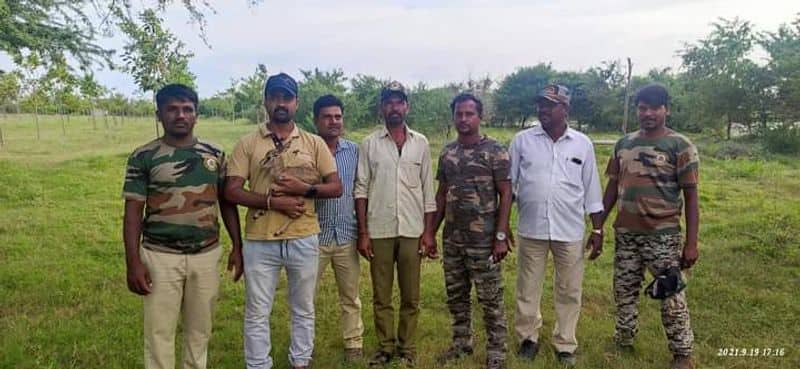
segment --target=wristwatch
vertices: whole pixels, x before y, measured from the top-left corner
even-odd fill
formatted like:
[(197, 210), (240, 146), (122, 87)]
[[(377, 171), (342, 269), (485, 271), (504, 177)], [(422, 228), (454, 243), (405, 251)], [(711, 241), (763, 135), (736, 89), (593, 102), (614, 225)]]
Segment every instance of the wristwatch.
[(495, 237), (497, 241), (504, 241), (507, 239), (507, 235), (506, 233), (502, 231), (497, 231)]
[(601, 229), (592, 229), (591, 233), (602, 236), (603, 234), (603, 230)]
[(315, 198), (317, 194), (317, 188), (315, 185), (311, 185), (304, 195), (305, 198)]

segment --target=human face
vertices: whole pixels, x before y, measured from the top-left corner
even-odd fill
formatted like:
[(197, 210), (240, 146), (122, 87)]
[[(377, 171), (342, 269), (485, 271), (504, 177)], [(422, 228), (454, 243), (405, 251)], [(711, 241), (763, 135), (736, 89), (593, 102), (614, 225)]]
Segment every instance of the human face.
[(567, 106), (562, 103), (557, 103), (547, 99), (541, 98), (536, 102), (538, 119), (544, 129), (549, 129), (557, 127), (565, 123), (568, 110)]
[(166, 104), (160, 107), (157, 112), (157, 116), (164, 129), (165, 135), (175, 138), (183, 138), (192, 134), (197, 119), (196, 110), (194, 103), (187, 99), (182, 99), (174, 98), (168, 100)]
[(657, 131), (664, 127), (666, 119), (670, 112), (668, 108), (664, 105), (654, 106), (642, 102), (638, 102), (637, 109), (640, 128), (644, 131)]
[(298, 98), (282, 90), (276, 90), (274, 91), (268, 91), (264, 102), (266, 110), (271, 122), (281, 124), (285, 124), (293, 121), (298, 105)]
[(381, 102), (381, 113), (386, 123), (391, 126), (397, 126), (405, 122), (406, 116), (409, 110), (409, 105), (407, 101), (400, 96), (394, 95)]
[(328, 106), (320, 109), (318, 116), (315, 120), (315, 124), (319, 135), (324, 138), (336, 138), (341, 136), (344, 132), (343, 114), (342, 109), (338, 106)]
[(453, 121), (456, 130), (460, 136), (469, 136), (478, 135), (479, 133), (481, 117), (479, 116), (476, 103), (470, 99), (456, 104), (453, 114)]

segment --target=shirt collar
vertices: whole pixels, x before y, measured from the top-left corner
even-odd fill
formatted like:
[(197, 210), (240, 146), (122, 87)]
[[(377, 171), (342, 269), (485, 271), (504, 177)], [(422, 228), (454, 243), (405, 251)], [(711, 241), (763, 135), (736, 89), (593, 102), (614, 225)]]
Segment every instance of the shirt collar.
[[(542, 127), (540, 123), (532, 128), (531, 129), (532, 134), (537, 135), (544, 135), (549, 137)], [(567, 128), (564, 133), (559, 139), (559, 140), (564, 139), (572, 139), (573, 137), (573, 131), (575, 131), (568, 126), (567, 124)]]
[[(381, 136), (379, 136), (383, 138), (387, 137), (391, 137), (388, 129), (384, 124), (381, 129)], [(417, 133), (409, 128), (407, 125), (404, 125), (404, 128), (407, 135), (411, 137), (415, 136)]]
[[(273, 134), (272, 133), (269, 129), (268, 129), (266, 124), (264, 123), (259, 126), (260, 134), (261, 132), (262, 137), (266, 138)], [(295, 138), (299, 137), (300, 133), (297, 124), (294, 124), (294, 127), (291, 133), (290, 132), (290, 137)]]

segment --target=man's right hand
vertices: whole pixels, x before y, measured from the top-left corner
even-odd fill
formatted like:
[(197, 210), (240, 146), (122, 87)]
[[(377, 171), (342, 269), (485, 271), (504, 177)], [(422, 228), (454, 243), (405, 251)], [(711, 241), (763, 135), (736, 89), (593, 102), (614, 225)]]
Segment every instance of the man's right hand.
[(295, 219), (301, 216), (305, 211), (305, 202), (302, 197), (290, 196), (272, 196), (270, 206), (272, 210), (278, 211), (286, 215), (290, 218)]
[(139, 295), (148, 295), (151, 291), (152, 281), (146, 266), (140, 261), (133, 262), (128, 266), (127, 273), (127, 282), (129, 290)]
[(359, 253), (365, 258), (370, 261), (371, 261), (374, 256), (371, 241), (368, 234), (359, 234), (357, 242), (357, 249)]

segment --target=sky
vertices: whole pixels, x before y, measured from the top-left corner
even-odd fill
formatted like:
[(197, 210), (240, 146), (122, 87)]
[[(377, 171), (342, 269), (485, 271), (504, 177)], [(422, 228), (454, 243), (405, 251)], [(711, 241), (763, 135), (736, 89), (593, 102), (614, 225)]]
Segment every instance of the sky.
[[(299, 78), (299, 69), (343, 69), (346, 76), (365, 74), (398, 80), (408, 85), (424, 82), (431, 86), (488, 76), (497, 81), (522, 66), (549, 63), (556, 69), (577, 71), (600, 65), (602, 61), (633, 59), (633, 74), (644, 74), (652, 68), (680, 67), (677, 50), (706, 36), (711, 30), (710, 24), (720, 17), (731, 19), (737, 17), (752, 22), (758, 31), (771, 31), (798, 18), (800, 2), (793, 0), (617, 0), (545, 1), (427, 0), (386, 1), (348, 0), (279, 1), (263, 0), (253, 7), (248, 0), (210, 0), (217, 14), (207, 14), (207, 46), (198, 35), (198, 26), (189, 23), (188, 12), (175, 5), (164, 14), (169, 28), (195, 55), (189, 67), (196, 74), (199, 95), (209, 96), (230, 86), (232, 80), (253, 74), (258, 63), (265, 64), (270, 74), (282, 71)], [(101, 83), (127, 95), (137, 92), (132, 78), (120, 72), (103, 70), (96, 73)], [(101, 41), (109, 47), (119, 47), (123, 42), (117, 38)]]

